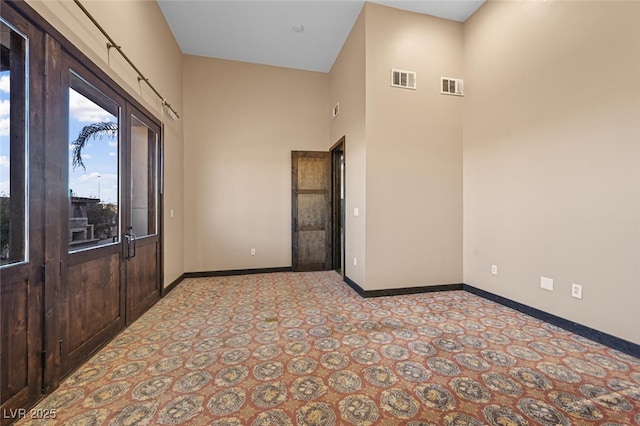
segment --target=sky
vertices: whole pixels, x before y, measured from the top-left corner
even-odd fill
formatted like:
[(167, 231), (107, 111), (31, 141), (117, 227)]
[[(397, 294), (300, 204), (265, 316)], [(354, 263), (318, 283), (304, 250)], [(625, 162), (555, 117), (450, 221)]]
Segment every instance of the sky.
[[(85, 125), (103, 121), (117, 122), (116, 117), (73, 90), (69, 88), (69, 121), (68, 125), (69, 153), (69, 178), (67, 190), (71, 189), (76, 196), (99, 198), (106, 203), (116, 203), (118, 199), (118, 138), (109, 136), (90, 138), (82, 152), (82, 158), (87, 170), (80, 167), (73, 168), (72, 161), (72, 143)], [(9, 71), (2, 71), (0, 75), (0, 195), (9, 195), (10, 160), (9, 145), (9, 132), (10, 96)]]
[(8, 144), (9, 140), (9, 83), (9, 71), (2, 71), (0, 74), (0, 195), (4, 195), (9, 193), (9, 148)]

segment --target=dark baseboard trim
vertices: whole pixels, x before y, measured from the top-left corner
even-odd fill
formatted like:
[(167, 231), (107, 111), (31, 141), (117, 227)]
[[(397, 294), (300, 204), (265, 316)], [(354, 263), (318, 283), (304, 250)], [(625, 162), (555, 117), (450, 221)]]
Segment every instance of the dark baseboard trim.
[(357, 293), (362, 297), (366, 297), (365, 294), (365, 290), (360, 287), (357, 283), (348, 277), (348, 276), (344, 275), (343, 277), (343, 281)]
[(566, 330), (591, 340), (635, 357), (640, 358), (640, 345), (634, 343), (588, 327), (523, 304), (466, 284), (462, 287), (466, 291), (508, 307)]
[(162, 297), (166, 296), (168, 293), (175, 289), (176, 286), (182, 282), (185, 278), (185, 274), (182, 274), (176, 279), (172, 282), (166, 287), (162, 289), (161, 296)]
[(416, 287), (409, 287), (392, 289), (370, 290), (365, 290), (352, 280), (346, 276), (344, 276), (344, 281), (355, 291), (362, 297), (366, 298), (375, 297), (379, 297), (414, 294), (445, 291), (463, 290), (463, 284), (447, 284)]
[(439, 284), (441, 285), (436, 285), (416, 287), (411, 287), (391, 289), (371, 290), (365, 291), (364, 298), (375, 297), (393, 296), (400, 295), (404, 295), (424, 293), (435, 292), (448, 291), (463, 290), (463, 284)]
[(184, 278), (218, 277), (225, 276), (246, 275), (255, 274), (287, 272), (291, 272), (293, 268), (289, 267), (276, 267), (272, 268), (246, 269), (233, 270), (213, 271), (191, 272), (187, 272), (184, 274)]

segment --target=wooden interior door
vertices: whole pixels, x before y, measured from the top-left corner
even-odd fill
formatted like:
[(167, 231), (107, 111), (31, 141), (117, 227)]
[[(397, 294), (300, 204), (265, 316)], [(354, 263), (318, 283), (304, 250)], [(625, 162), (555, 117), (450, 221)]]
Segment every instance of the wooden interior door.
[(159, 168), (160, 162), (160, 128), (141, 112), (131, 108), (128, 115), (128, 136), (127, 199), (128, 208), (125, 217), (127, 228), (125, 236), (125, 259), (127, 295), (126, 300), (126, 312), (127, 324), (136, 319), (160, 298), (161, 284), (159, 220), (160, 216)]
[(3, 88), (0, 92), (0, 102), (9, 110), (2, 113), (8, 131), (0, 133), (0, 235), (0, 399), (1, 425), (19, 419), (19, 410), (29, 406), (37, 401), (41, 394), (42, 382), (42, 366), (41, 359), (43, 340), (42, 330), (43, 266), (43, 191), (44, 179), (41, 172), (43, 165), (43, 145), (38, 143), (42, 137), (42, 121), (35, 112), (42, 103), (42, 61), (30, 61), (30, 50), (37, 51), (43, 48), (43, 36), (28, 23), (3, 4), (0, 21), (0, 48), (1, 52), (0, 77)]
[(292, 270), (297, 271), (305, 271), (328, 270), (332, 269), (332, 252), (331, 248), (332, 240), (331, 213), (331, 156), (330, 152), (302, 151), (292, 151)]

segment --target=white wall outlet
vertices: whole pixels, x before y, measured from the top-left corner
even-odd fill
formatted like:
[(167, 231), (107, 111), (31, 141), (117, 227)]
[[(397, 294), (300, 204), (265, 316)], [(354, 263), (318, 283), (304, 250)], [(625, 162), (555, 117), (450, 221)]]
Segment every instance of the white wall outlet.
[(357, 258), (354, 257), (353, 260), (353, 265), (356, 266), (357, 266)]
[(547, 290), (552, 291), (553, 291), (553, 280), (554, 279), (541, 276), (540, 281), (540, 287)]
[(491, 274), (496, 275), (498, 274), (498, 269), (497, 265), (492, 265), (491, 268)]
[(574, 283), (572, 283), (572, 291), (571, 293), (572, 297), (579, 299), (582, 299), (582, 285)]
[(355, 207), (353, 210), (353, 215), (357, 217), (358, 215), (359, 217), (359, 208)]
[(256, 254), (256, 250), (255, 248), (251, 248), (250, 253), (253, 256), (257, 255)]

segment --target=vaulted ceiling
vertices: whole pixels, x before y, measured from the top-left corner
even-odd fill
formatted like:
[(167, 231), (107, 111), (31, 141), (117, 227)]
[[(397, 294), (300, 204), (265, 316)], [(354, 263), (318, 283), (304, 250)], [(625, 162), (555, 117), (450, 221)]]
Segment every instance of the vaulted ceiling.
[[(329, 71), (365, 2), (357, 0), (158, 0), (159, 4), (172, 31), (183, 53), (187, 54), (323, 72)], [(418, 0), (410, 1), (390, 0), (373, 2), (397, 8), (464, 22), (485, 0)]]

